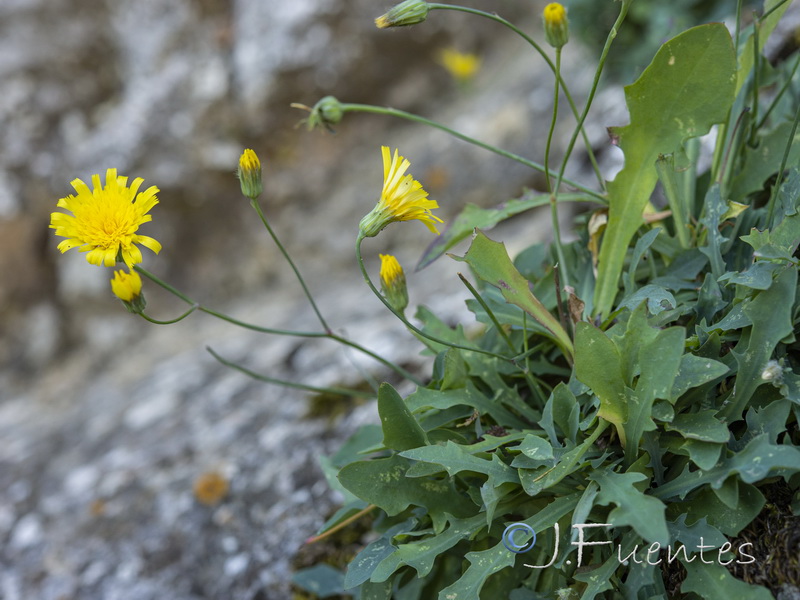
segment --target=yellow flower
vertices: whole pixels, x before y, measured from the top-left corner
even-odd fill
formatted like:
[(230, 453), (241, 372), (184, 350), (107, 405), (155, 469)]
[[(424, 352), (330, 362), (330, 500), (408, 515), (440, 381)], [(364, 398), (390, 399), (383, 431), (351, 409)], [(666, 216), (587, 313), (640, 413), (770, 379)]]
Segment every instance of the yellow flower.
[(243, 195), (253, 200), (259, 197), (263, 190), (261, 165), (257, 154), (251, 149), (245, 149), (239, 160), (239, 164), (237, 174), (240, 181), (241, 188)]
[(142, 313), (146, 306), (146, 301), (142, 291), (142, 282), (138, 273), (132, 270), (127, 272), (120, 270), (114, 272), (114, 277), (111, 281), (112, 292), (120, 299), (131, 313), (138, 314)]
[(550, 3), (545, 8), (543, 12), (543, 20), (546, 40), (552, 46), (556, 48), (560, 48), (568, 42), (568, 22), (567, 13), (565, 7), (559, 3)]
[(127, 272), (120, 270), (114, 272), (114, 277), (111, 281), (112, 292), (121, 300), (125, 302), (130, 302), (141, 294), (142, 286), (142, 280), (136, 271)]
[(135, 244), (141, 244), (157, 254), (161, 248), (161, 244), (151, 237), (135, 234), (140, 225), (152, 220), (152, 216), (146, 213), (158, 203), (156, 195), (159, 190), (155, 185), (140, 193), (136, 194), (144, 180), (136, 177), (130, 187), (127, 187), (127, 177), (117, 176), (117, 169), (107, 169), (105, 187), (101, 186), (100, 175), (92, 175), (93, 191), (80, 178), (70, 182), (78, 194), (59, 199), (57, 206), (73, 213), (72, 215), (56, 212), (52, 213), (50, 228), (55, 229), (55, 235), (67, 238), (59, 243), (58, 249), (63, 253), (74, 247), (86, 253), (88, 263), (113, 267), (119, 259), (129, 267), (143, 260), (141, 252)]
[(362, 237), (374, 237), (389, 224), (397, 221), (418, 220), (425, 224), (432, 232), (438, 234), (435, 224), (444, 222), (430, 212), (438, 207), (437, 202), (428, 198), (428, 193), (422, 188), (422, 184), (409, 174), (404, 174), (410, 165), (409, 161), (398, 154), (398, 150), (391, 156), (389, 148), (383, 145), (382, 152), (384, 171), (384, 183), (380, 199), (374, 209), (361, 220), (359, 226)]
[(391, 306), (402, 313), (408, 305), (408, 295), (405, 275), (403, 270), (397, 259), (392, 255), (378, 254), (381, 260), (380, 275), (381, 287), (385, 297)]
[(455, 79), (462, 82), (471, 79), (477, 72), (480, 68), (481, 63), (480, 59), (477, 55), (466, 53), (462, 53), (456, 50), (447, 48), (443, 50), (440, 55), (441, 64), (446, 68)]

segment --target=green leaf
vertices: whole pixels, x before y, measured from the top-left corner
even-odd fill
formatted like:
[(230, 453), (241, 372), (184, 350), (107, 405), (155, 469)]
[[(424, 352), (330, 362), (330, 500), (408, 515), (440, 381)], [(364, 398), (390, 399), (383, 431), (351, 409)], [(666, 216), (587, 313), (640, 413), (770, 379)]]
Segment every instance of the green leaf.
[[(583, 582), (588, 585), (581, 596), (581, 600), (592, 600), (599, 594), (613, 588), (612, 579), (613, 575), (621, 566), (617, 554), (612, 554), (612, 556), (608, 559), (599, 567), (586, 572), (578, 573), (574, 576), (575, 580)], [(626, 556), (630, 554), (634, 549), (639, 539), (634, 532), (629, 532), (625, 534), (620, 545), (619, 555)]]
[(292, 576), (292, 582), (296, 585), (320, 598), (326, 598), (334, 596), (338, 596), (344, 593), (343, 583), (344, 579), (344, 574), (340, 571), (329, 565), (322, 563), (309, 568), (295, 572)]
[(682, 514), (672, 522), (667, 523), (672, 541), (682, 544), (690, 551), (697, 549), (702, 545), (709, 545), (718, 548), (724, 544), (727, 540), (725, 536), (718, 530), (708, 524), (706, 518), (702, 518), (691, 525), (686, 524), (687, 514)]
[(522, 276), (513, 264), (507, 253), (504, 244), (492, 241), (481, 232), (476, 231), (472, 244), (464, 257), (452, 256), (456, 260), (464, 262), (470, 265), (480, 279), (500, 289), (506, 301), (521, 308), (533, 317), (550, 332), (550, 337), (569, 355), (573, 354), (572, 343), (568, 335), (559, 322), (531, 292), (529, 281)]
[(618, 308), (626, 308), (633, 310), (646, 300), (648, 309), (651, 314), (656, 315), (665, 310), (674, 309), (677, 305), (676, 299), (669, 291), (658, 285), (652, 283), (643, 286), (623, 299), (620, 303)]
[(779, 275), (768, 289), (759, 293), (743, 310), (752, 323), (751, 333), (747, 338), (743, 337), (732, 352), (738, 364), (738, 372), (732, 397), (727, 405), (722, 408), (719, 414), (730, 422), (738, 420), (757, 387), (765, 382), (760, 376), (778, 343), (785, 337), (793, 334), (792, 311), (797, 285), (798, 274), (795, 266), (790, 266)]
[(343, 486), (358, 497), (383, 509), (390, 516), (396, 515), (411, 505), (426, 507), (436, 523), (443, 524), (443, 516), (445, 512), (463, 518), (474, 513), (475, 507), (470, 501), (456, 491), (452, 481), (408, 478), (405, 474), (411, 465), (410, 460), (397, 456), (353, 463), (343, 468), (339, 474), (339, 479)]
[[(549, 203), (549, 195), (527, 191), (521, 198), (509, 200), (493, 208), (483, 208), (468, 202), (458, 215), (449, 224), (446, 230), (436, 237), (419, 260), (416, 270), (421, 270), (429, 265), (459, 242), (472, 234), (475, 229), (488, 230), (500, 222), (526, 211)], [(582, 194), (559, 194), (559, 202), (570, 201), (586, 201), (586, 196)]]
[(718, 564), (709, 564), (703, 563), (698, 560), (692, 561), (682, 561), (687, 571), (687, 578), (681, 585), (681, 593), (694, 592), (706, 600), (730, 600), (734, 598), (738, 600), (772, 600), (773, 597), (769, 590), (761, 586), (751, 585), (734, 577), (726, 568)]
[(792, 446), (770, 444), (769, 434), (761, 434), (750, 441), (743, 450), (725, 459), (716, 468), (691, 472), (686, 470), (674, 479), (655, 489), (653, 493), (656, 497), (667, 500), (676, 496), (685, 497), (687, 493), (705, 484), (709, 484), (716, 488), (720, 487), (729, 476), (736, 474), (746, 483), (756, 483), (767, 477), (774, 470), (794, 472), (800, 471), (800, 449)]
[(576, 324), (575, 337), (576, 352), (575, 359), (575, 375), (578, 380), (588, 386), (600, 400), (599, 416), (615, 425), (620, 435), (624, 436), (622, 425), (627, 416), (626, 395), (620, 354), (616, 346), (603, 331), (586, 322), (580, 322)]
[[(504, 568), (514, 565), (517, 555), (508, 550), (502, 542), (487, 550), (466, 553), (466, 558), (470, 565), (461, 577), (456, 582), (440, 591), (438, 596), (438, 600), (480, 600), (480, 592), (488, 577)], [(557, 498), (534, 516), (522, 522), (539, 531), (552, 527), (554, 523), (574, 508), (581, 494), (572, 494)]]
[(610, 512), (608, 518), (609, 522), (616, 526), (630, 525), (641, 537), (650, 542), (657, 542), (664, 546), (669, 543), (669, 535), (664, 514), (665, 506), (659, 499), (642, 493), (635, 488), (633, 483), (648, 479), (645, 475), (638, 473), (627, 473), (621, 474), (610, 471), (597, 471), (589, 474), (589, 478), (600, 485), (600, 492), (597, 497), (596, 503), (600, 505), (616, 504), (618, 506)]
[(399, 544), (393, 554), (385, 558), (383, 564), (376, 568), (372, 576), (372, 581), (383, 581), (387, 579), (402, 565), (407, 565), (415, 569), (419, 577), (425, 577), (430, 573), (438, 556), (454, 546), (460, 541), (473, 535), (485, 522), (485, 517), (482, 513), (475, 516), (461, 520), (448, 516), (449, 527), (437, 535), (431, 536), (405, 544)]
[[(778, 171), (793, 126), (792, 122), (783, 122), (769, 132), (759, 134), (756, 148), (745, 145), (745, 164), (739, 176), (732, 181), (733, 200), (741, 200), (751, 193), (761, 190), (765, 181)], [(796, 131), (787, 163), (789, 165), (797, 164), (800, 158), (800, 131)]]
[(482, 415), (490, 415), (498, 425), (518, 429), (528, 428), (529, 424), (517, 417), (496, 400), (496, 398), (488, 397), (483, 393), (477, 390), (473, 383), (468, 382), (465, 388), (443, 391), (420, 388), (406, 398), (406, 405), (412, 413), (427, 408), (431, 408), (443, 410), (459, 405), (466, 405), (476, 410)]
[(730, 370), (727, 366), (720, 362), (712, 359), (699, 357), (692, 354), (686, 354), (681, 357), (680, 366), (668, 399), (673, 403), (688, 390), (710, 382), (723, 376)]
[[(626, 457), (632, 458), (636, 456), (639, 443), (644, 432), (655, 429), (651, 416), (653, 403), (656, 398), (668, 399), (678, 373), (684, 349), (685, 331), (684, 327), (673, 327), (658, 331), (654, 336), (652, 328), (647, 327), (648, 331), (635, 331), (631, 333), (646, 340), (639, 346), (638, 359), (640, 374), (634, 393), (630, 394), (626, 420), (624, 424)], [(632, 318), (629, 327), (635, 322)]]
[(386, 448), (400, 451), (427, 445), (428, 441), (426, 434), (409, 410), (402, 398), (390, 384), (382, 383), (379, 388), (378, 395), (378, 411), (384, 435), (383, 443)]
[(708, 524), (728, 536), (735, 536), (750, 523), (759, 514), (765, 503), (764, 497), (755, 486), (739, 483), (739, 499), (736, 509), (731, 508), (719, 500), (716, 494), (710, 488), (702, 489), (694, 495), (690, 501), (670, 503), (667, 509), (667, 514), (670, 518), (674, 519), (683, 514), (688, 515), (686, 520), (694, 523), (703, 518), (707, 519)]
[(359, 600), (391, 600), (393, 589), (392, 581), (387, 581), (379, 583), (365, 582), (361, 585), (361, 594)]
[(491, 459), (487, 460), (473, 455), (465, 451), (463, 447), (448, 440), (445, 446), (440, 445), (424, 446), (402, 452), (401, 456), (415, 460), (440, 465), (448, 474), (452, 476), (465, 471), (469, 471), (486, 475), (495, 487), (503, 483), (510, 482), (518, 483), (519, 479), (516, 471), (501, 461), (496, 453), (491, 453)]
[(723, 23), (714, 23), (690, 29), (664, 44), (638, 80), (625, 88), (626, 101), (630, 114), (630, 125), (613, 130), (625, 155), (625, 166), (609, 185), (609, 218), (599, 258), (598, 284), (595, 293), (595, 314), (606, 315), (610, 312), (616, 295), (627, 248), (635, 232), (642, 224), (642, 214), (657, 181), (655, 162), (659, 154), (668, 154), (677, 150), (686, 139), (704, 135), (713, 124), (723, 122), (733, 101), (736, 79), (736, 60), (730, 35)]
[(727, 443), (730, 436), (730, 432), (727, 426), (714, 417), (716, 411), (712, 410), (706, 410), (695, 413), (685, 413), (677, 415), (673, 421), (665, 425), (665, 429), (679, 432), (685, 438), (706, 442)]

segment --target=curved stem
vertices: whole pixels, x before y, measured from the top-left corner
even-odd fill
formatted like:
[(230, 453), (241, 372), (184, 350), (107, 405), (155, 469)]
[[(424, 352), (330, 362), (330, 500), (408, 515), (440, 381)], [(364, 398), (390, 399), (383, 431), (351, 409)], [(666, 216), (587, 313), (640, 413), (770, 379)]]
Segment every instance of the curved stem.
[(585, 106), (571, 138), (561, 164), (555, 189), (559, 189), (561, 183), (567, 181), (563, 176), (569, 159), (580, 131), (582, 130), (585, 120), (592, 105), (599, 83), (600, 78), (612, 43), (616, 36), (618, 30), (626, 16), (628, 8), (632, 0), (623, 0), (619, 15), (607, 37), (593, 80), (592, 86)]
[[(497, 22), (508, 28), (521, 37), (540, 54), (563, 88), (565, 96), (577, 121), (579, 114), (566, 82), (561, 77), (560, 71), (553, 63), (547, 54), (538, 43), (512, 23), (496, 14), (490, 13), (476, 9), (455, 5), (428, 3), (428, 9), (454, 10), (480, 16)], [(605, 182), (585, 130), (581, 125), (581, 131), (586, 149), (588, 155), (601, 189), (605, 189)]]
[(275, 243), (292, 269), (323, 328), (327, 333), (331, 333), (331, 329), (326, 322), (316, 304), (299, 270), (269, 224), (257, 200), (252, 198), (250, 204), (256, 211), (265, 227)]
[(199, 305), (195, 303), (188, 310), (178, 317), (174, 319), (170, 320), (158, 320), (150, 317), (143, 312), (138, 313), (142, 318), (151, 323), (159, 325), (167, 325), (176, 323), (186, 318), (196, 310), (199, 308)]
[[(341, 103), (342, 112), (364, 112), (398, 117), (430, 126), (445, 132), (461, 140), (510, 159), (520, 163), (540, 172), (546, 173), (544, 166), (518, 155), (477, 140), (432, 120), (417, 115), (393, 108), (354, 103)], [(577, 182), (561, 177), (561, 181), (587, 194), (603, 205), (607, 205), (608, 201), (603, 195)]]
[(357, 262), (365, 282), (372, 291), (379, 299), (409, 330), (418, 335), (435, 343), (454, 348), (487, 355), (495, 357), (513, 363), (512, 359), (508, 357), (475, 347), (470, 347), (450, 342), (429, 334), (421, 330), (409, 322), (404, 315), (395, 309), (386, 299), (375, 286), (372, 282), (366, 270), (361, 253), (361, 244), (364, 238), (363, 234), (360, 233), (356, 240), (355, 250)]
[(554, 89), (553, 112), (549, 131), (546, 143), (545, 156), (545, 167), (548, 192), (550, 196), (551, 220), (552, 220), (554, 241), (559, 264), (563, 277), (564, 287), (569, 285), (568, 269), (564, 254), (561, 240), (560, 227), (558, 216), (557, 204), (558, 186), (554, 188), (550, 179), (549, 172), (549, 163), (551, 144), (557, 119), (559, 102), (559, 91), (561, 56), (561, 48), (556, 48), (556, 73)]
[(354, 349), (384, 365), (420, 387), (423, 383), (405, 369), (397, 365), (355, 342), (331, 332), (311, 332), (262, 327), (236, 319), (228, 315), (206, 307), (190, 298), (145, 269), (137, 265), (133, 268), (140, 274), (144, 276), (193, 307), (192, 310), (197, 310), (246, 329), (267, 334), (291, 336), (303, 338), (327, 338)]
[(227, 367), (234, 369), (252, 378), (263, 382), (275, 384), (285, 387), (320, 393), (325, 393), (344, 396), (367, 398), (373, 398), (374, 394), (370, 392), (366, 392), (358, 390), (334, 387), (329, 387), (313, 386), (270, 377), (259, 374), (233, 362), (223, 358), (207, 345), (206, 349), (216, 360)]

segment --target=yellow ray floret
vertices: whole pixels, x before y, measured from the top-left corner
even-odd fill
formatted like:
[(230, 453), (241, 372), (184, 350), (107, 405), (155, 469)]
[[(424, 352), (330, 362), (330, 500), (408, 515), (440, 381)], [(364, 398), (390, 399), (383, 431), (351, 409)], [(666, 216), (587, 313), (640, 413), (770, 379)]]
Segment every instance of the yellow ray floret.
[(95, 265), (114, 266), (118, 259), (130, 267), (143, 261), (142, 254), (136, 244), (141, 244), (158, 254), (162, 245), (152, 237), (136, 234), (140, 225), (153, 219), (148, 213), (158, 202), (156, 195), (159, 190), (154, 185), (139, 194), (138, 191), (144, 180), (140, 178), (134, 179), (131, 186), (127, 186), (128, 177), (118, 176), (116, 169), (107, 169), (105, 186), (101, 186), (100, 175), (92, 175), (92, 190), (80, 178), (70, 182), (78, 194), (59, 199), (57, 206), (71, 212), (71, 215), (59, 212), (52, 213), (50, 227), (54, 229), (56, 235), (67, 238), (59, 243), (58, 248), (62, 253), (75, 247), (86, 254), (87, 262)]
[(435, 223), (443, 223), (441, 219), (432, 214), (432, 210), (438, 208), (437, 202), (428, 198), (428, 193), (422, 188), (422, 184), (406, 172), (410, 165), (409, 161), (403, 157), (395, 150), (393, 157), (388, 147), (382, 146), (382, 152), (384, 171), (384, 181), (380, 199), (375, 208), (360, 221), (360, 231), (364, 237), (373, 237), (389, 224), (398, 221), (418, 220), (425, 224), (432, 232), (438, 234)]

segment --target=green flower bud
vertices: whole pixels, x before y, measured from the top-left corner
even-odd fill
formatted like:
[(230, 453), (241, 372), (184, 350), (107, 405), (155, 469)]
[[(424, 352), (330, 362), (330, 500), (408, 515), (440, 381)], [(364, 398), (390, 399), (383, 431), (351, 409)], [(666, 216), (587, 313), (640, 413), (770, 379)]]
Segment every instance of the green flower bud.
[(428, 3), (420, 0), (407, 0), (395, 6), (382, 16), (375, 19), (375, 23), (378, 28), (384, 28), (406, 26), (414, 25), (425, 21), (429, 10)]
[(240, 156), (237, 174), (239, 179), (242, 192), (247, 198), (254, 200), (260, 196), (263, 190), (261, 165), (258, 157), (252, 149), (246, 149)]
[(309, 132), (320, 127), (325, 127), (328, 131), (332, 131), (332, 125), (336, 125), (341, 121), (344, 114), (341, 103), (334, 96), (325, 96), (315, 104), (313, 108), (297, 103), (291, 103), (292, 107), (306, 110), (311, 113), (307, 119), (303, 119), (300, 123), (305, 123)]
[(383, 294), (386, 299), (392, 307), (400, 313), (403, 313), (408, 304), (408, 295), (406, 281), (403, 269), (397, 260), (393, 255), (386, 255), (380, 254), (381, 263), (380, 274), (380, 281)]
[(561, 48), (568, 42), (569, 36), (567, 12), (564, 6), (559, 3), (550, 3), (545, 8), (543, 12), (543, 18), (545, 37), (548, 43), (555, 48)]

